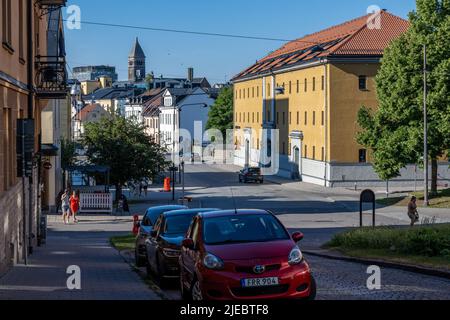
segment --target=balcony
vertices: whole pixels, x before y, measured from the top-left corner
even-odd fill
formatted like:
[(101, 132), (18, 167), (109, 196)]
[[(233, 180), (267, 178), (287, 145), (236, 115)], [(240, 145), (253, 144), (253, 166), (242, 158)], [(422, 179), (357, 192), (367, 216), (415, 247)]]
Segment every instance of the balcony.
[(43, 7), (51, 7), (49, 6), (56, 7), (61, 7), (66, 5), (67, 0), (37, 0), (37, 4), (42, 8)]
[(62, 99), (67, 97), (68, 93), (66, 65), (65, 57), (49, 56), (36, 56), (36, 77), (35, 81), (36, 89), (36, 93), (39, 98), (46, 99)]

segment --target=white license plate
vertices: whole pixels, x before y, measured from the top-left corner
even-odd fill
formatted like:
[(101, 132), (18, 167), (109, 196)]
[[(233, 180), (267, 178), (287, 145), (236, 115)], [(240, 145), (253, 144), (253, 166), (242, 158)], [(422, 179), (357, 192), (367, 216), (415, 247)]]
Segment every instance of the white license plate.
[(241, 280), (241, 284), (243, 288), (260, 287), (274, 286), (279, 285), (279, 278), (273, 277), (269, 277), (271, 278), (261, 278), (245, 279)]

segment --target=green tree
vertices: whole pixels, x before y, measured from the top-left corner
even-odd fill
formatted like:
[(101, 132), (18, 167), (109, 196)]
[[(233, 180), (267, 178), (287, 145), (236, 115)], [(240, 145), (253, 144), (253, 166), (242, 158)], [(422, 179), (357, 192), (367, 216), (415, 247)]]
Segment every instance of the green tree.
[(221, 91), (218, 97), (215, 102), (210, 109), (208, 121), (206, 127), (207, 130), (212, 129), (216, 129), (222, 132), (224, 139), (227, 129), (233, 129), (233, 87), (224, 87)]
[(74, 165), (76, 157), (76, 144), (72, 141), (68, 139), (62, 139), (61, 142), (61, 166), (63, 170), (63, 185), (65, 189), (66, 187), (66, 169), (71, 166)]
[(87, 148), (87, 155), (91, 163), (97, 165), (106, 165), (110, 167), (110, 181), (116, 188), (116, 200), (119, 199), (122, 193), (122, 186), (128, 181), (141, 179), (145, 177), (153, 178), (162, 170), (167, 166), (164, 154), (164, 150), (157, 144), (152, 141), (144, 132), (145, 126), (134, 121), (118, 116), (104, 117), (98, 122), (87, 124), (85, 128), (84, 144)]
[(358, 123), (362, 129), (356, 140), (361, 144), (372, 150), (374, 167), (380, 178), (387, 180), (400, 176), (400, 170), (410, 163), (420, 163), (423, 156), (423, 104), (424, 98), (423, 71), (423, 46), (427, 47), (428, 94), (427, 98), (429, 131), (428, 132), (429, 157), (432, 164), (432, 193), (437, 193), (437, 179), (438, 159), (446, 154), (450, 148), (450, 40), (450, 0), (417, 0), (417, 10), (409, 15), (411, 25), (408, 31), (398, 39), (392, 42), (385, 52), (380, 69), (376, 78), (376, 86), (379, 105), (379, 109), (375, 111), (363, 106), (358, 115)]

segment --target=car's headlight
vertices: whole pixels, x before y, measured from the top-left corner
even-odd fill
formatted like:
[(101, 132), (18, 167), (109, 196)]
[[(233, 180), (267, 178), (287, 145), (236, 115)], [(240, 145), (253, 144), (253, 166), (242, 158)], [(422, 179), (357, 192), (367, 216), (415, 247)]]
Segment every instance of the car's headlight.
[(167, 249), (163, 249), (163, 253), (166, 257), (171, 258), (176, 258), (180, 256), (181, 252), (179, 250)]
[(224, 268), (224, 262), (219, 258), (212, 254), (207, 254), (204, 259), (203, 262), (204, 266), (209, 269), (216, 270), (220, 270)]
[(299, 247), (297, 246), (291, 250), (291, 251), (289, 255), (288, 262), (291, 265), (295, 265), (300, 264), (303, 260), (304, 258), (302, 253)]

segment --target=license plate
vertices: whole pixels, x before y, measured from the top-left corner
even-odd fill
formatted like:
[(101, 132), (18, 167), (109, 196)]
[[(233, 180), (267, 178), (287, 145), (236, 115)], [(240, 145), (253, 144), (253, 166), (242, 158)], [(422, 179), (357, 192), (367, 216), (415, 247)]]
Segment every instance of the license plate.
[(279, 278), (273, 277), (269, 277), (271, 278), (261, 278), (245, 279), (241, 280), (241, 284), (243, 288), (260, 287), (274, 286), (279, 285)]

